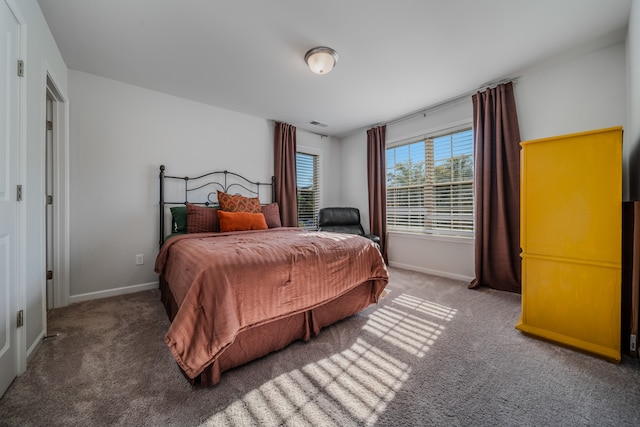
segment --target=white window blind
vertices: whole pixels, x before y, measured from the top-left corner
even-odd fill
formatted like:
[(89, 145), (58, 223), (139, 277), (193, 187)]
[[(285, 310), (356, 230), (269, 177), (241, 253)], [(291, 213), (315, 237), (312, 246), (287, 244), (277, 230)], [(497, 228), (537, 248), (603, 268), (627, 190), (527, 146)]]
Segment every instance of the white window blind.
[(298, 226), (307, 229), (311, 229), (315, 230), (318, 226), (317, 219), (320, 201), (319, 182), (319, 156), (311, 154), (298, 152), (296, 156), (297, 188), (298, 218)]
[(471, 128), (447, 134), (424, 138), (386, 149), (387, 195), (387, 226), (390, 230), (454, 236), (473, 236), (474, 229), (473, 218), (473, 134)]

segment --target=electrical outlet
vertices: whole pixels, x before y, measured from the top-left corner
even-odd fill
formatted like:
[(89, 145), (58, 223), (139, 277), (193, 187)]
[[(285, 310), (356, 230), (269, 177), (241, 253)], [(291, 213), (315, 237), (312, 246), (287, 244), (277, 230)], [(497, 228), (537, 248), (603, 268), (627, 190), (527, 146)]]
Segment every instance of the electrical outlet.
[(136, 265), (143, 265), (144, 263), (144, 255), (142, 254), (137, 254), (136, 257)]
[(632, 334), (630, 337), (630, 350), (632, 351), (636, 351), (637, 347), (637, 339), (636, 335)]

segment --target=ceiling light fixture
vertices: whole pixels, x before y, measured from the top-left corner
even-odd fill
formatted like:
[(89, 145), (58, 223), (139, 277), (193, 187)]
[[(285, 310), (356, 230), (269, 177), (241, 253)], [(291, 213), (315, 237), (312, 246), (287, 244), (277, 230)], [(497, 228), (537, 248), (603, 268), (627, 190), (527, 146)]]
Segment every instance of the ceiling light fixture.
[(328, 47), (317, 47), (308, 51), (305, 55), (305, 61), (312, 72), (321, 75), (325, 74), (331, 71), (336, 64), (338, 59), (338, 55), (336, 51)]

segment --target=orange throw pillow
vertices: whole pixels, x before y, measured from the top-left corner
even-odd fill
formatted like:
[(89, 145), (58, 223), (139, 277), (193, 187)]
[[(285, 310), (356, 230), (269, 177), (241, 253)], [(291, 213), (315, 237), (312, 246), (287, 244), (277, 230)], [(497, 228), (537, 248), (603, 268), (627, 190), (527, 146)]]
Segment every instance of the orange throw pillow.
[(261, 213), (239, 212), (227, 212), (220, 210), (218, 214), (220, 225), (220, 232), (269, 229), (268, 228), (264, 215)]
[(251, 198), (239, 195), (233, 195), (222, 192), (218, 190), (217, 194), (218, 196), (218, 200), (221, 210), (229, 212), (244, 212), (261, 213), (261, 204), (259, 198)]

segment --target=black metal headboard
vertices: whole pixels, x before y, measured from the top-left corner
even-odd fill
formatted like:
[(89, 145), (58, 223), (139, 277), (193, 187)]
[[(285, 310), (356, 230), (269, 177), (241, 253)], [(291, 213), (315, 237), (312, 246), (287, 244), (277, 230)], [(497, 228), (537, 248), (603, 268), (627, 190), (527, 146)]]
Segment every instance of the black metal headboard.
[[(268, 183), (264, 182), (252, 181), (237, 173), (226, 171), (217, 171), (208, 173), (195, 177), (182, 176), (184, 177), (165, 175), (165, 166), (161, 164), (159, 175), (160, 194), (159, 209), (160, 222), (159, 227), (159, 243), (160, 248), (164, 242), (165, 234), (165, 205), (185, 205), (187, 202), (200, 205), (211, 206), (217, 205), (217, 190), (227, 193), (235, 191), (246, 196), (261, 198), (261, 188), (270, 187), (271, 191), (271, 202), (275, 202), (275, 177), (271, 176), (271, 182)], [(180, 180), (184, 182), (184, 186), (178, 193), (182, 200), (171, 201), (165, 200), (165, 180)], [(205, 196), (206, 200), (190, 200), (190, 195), (196, 195), (201, 197)]]

